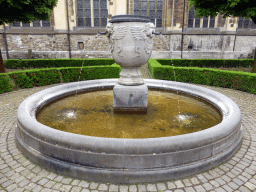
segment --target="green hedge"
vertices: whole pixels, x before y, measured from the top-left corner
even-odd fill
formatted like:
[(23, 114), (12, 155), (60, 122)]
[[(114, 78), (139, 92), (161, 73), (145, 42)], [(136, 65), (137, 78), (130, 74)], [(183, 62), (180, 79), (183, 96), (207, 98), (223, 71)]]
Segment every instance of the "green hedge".
[[(11, 72), (6, 74), (0, 74), (0, 93), (12, 91), (14, 87), (15, 88), (28, 88), (36, 86), (41, 86), (63, 82), (74, 82), (79, 81), (79, 75), (80, 77), (80, 81), (97, 79), (118, 78), (120, 77), (121, 67), (115, 63), (110, 66), (109, 65), (105, 66), (97, 66), (75, 67), (52, 68), (48, 69), (36, 69), (20, 71)], [(10, 81), (12, 79), (16, 85), (12, 85)]]
[(18, 59), (14, 59), (4, 60), (5, 68), (10, 69), (15, 69), (22, 68), (20, 69), (27, 68), (42, 68), (63, 67), (81, 67), (82, 65), (85, 66), (94, 66), (111, 65), (114, 63), (115, 63), (113, 59), (106, 58), (100, 59), (88, 59), (80, 58), (78, 59), (24, 59), (20, 60)]
[(176, 81), (183, 82), (199, 84), (203, 84), (211, 86), (223, 87), (228, 88), (239, 90), (251, 93), (256, 94), (256, 74), (254, 73), (231, 71), (220, 70), (207, 68), (189, 67), (179, 67), (167, 66), (161, 65), (157, 60), (151, 59), (148, 62), (148, 66), (151, 73), (154, 79), (170, 80), (175, 81), (174, 72), (175, 70)]
[(6, 74), (0, 74), (0, 94), (5, 92), (9, 92), (12, 91), (13, 86), (10, 81), (10, 77)]
[(177, 67), (207, 67), (212, 68), (217, 67), (217, 68), (221, 67), (225, 67), (229, 68), (234, 67), (251, 67), (253, 64), (253, 59), (155, 59), (162, 65), (167, 65), (171, 66), (173, 65)]

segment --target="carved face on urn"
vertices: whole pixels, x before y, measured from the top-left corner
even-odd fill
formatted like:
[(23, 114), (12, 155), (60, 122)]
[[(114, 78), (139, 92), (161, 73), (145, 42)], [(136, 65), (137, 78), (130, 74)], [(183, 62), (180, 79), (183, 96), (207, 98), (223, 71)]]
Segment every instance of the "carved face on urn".
[(112, 22), (107, 24), (107, 36), (109, 37), (110, 43), (111, 48), (110, 49), (114, 59), (116, 63), (123, 67), (140, 67), (145, 64), (146, 64), (151, 55), (153, 46), (153, 39), (154, 35), (153, 33), (155, 30), (154, 24), (149, 22), (150, 21), (143, 18), (133, 18), (127, 17), (133, 15), (127, 15), (126, 14), (126, 19), (124, 15), (120, 15), (119, 17), (117, 16), (108, 22)]

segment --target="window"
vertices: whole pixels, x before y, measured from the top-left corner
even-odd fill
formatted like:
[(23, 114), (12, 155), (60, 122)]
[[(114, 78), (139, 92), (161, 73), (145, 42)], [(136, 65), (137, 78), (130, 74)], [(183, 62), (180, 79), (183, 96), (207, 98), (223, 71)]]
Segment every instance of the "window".
[[(107, 5), (107, 0), (81, 0), (77, 0), (77, 26), (80, 27), (105, 27), (107, 24), (107, 18), (108, 14)], [(93, 14), (93, 18), (92, 16)]]
[[(46, 27), (50, 27), (50, 21), (42, 21), (42, 26), (41, 26), (41, 22), (37, 20), (36, 20), (32, 22), (32, 27)], [(15, 22), (11, 25), (14, 27), (30, 27), (30, 23), (26, 24), (26, 23), (19, 22)]]
[(239, 17), (238, 22), (238, 28), (241, 29), (251, 29), (249, 28), (254, 29), (256, 29), (256, 23), (255, 25), (251, 18), (247, 19), (245, 18), (247, 17)]
[(156, 27), (162, 27), (162, 22), (163, 4), (163, 0), (134, 0), (134, 10), (133, 14), (136, 15), (149, 16), (151, 21), (152, 22), (154, 23)]
[[(194, 4), (189, 11), (188, 20), (188, 27), (193, 28), (193, 27), (196, 28), (200, 28), (200, 24), (201, 18), (196, 18), (196, 13), (194, 8)], [(203, 19), (203, 24), (202, 26), (203, 28), (214, 28), (215, 22), (215, 17), (212, 18), (210, 17), (203, 16), (202, 21)], [(208, 23), (209, 23), (209, 27), (208, 27)]]

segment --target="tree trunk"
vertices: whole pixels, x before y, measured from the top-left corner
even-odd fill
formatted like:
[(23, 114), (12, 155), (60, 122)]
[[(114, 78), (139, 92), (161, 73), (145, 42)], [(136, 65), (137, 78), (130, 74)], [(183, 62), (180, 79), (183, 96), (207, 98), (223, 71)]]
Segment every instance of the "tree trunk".
[(2, 57), (1, 52), (1, 48), (0, 51), (0, 73), (5, 73), (5, 68)]
[(256, 48), (255, 51), (254, 60), (252, 73), (256, 73)]

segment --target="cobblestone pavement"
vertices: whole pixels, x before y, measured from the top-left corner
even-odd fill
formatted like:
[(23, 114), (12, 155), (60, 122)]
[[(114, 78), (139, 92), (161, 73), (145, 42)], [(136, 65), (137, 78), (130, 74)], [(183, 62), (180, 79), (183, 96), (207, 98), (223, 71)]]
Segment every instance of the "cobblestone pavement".
[[(220, 192), (239, 191), (243, 192), (256, 191), (256, 132), (256, 95), (230, 89), (198, 85), (204, 87), (217, 91), (229, 97), (235, 101), (241, 109), (243, 130), (243, 140), (241, 148), (238, 151), (231, 159), (219, 166), (211, 170), (182, 179), (153, 183), (147, 183), (124, 185), (119, 185), (107, 183), (101, 183), (81, 180), (56, 174), (45, 169), (29, 161), (16, 147), (14, 134), (15, 130), (17, 110), (22, 101), (29, 96), (37, 92), (50, 87), (62, 84), (63, 83), (40, 87), (21, 89), (16, 91), (0, 94), (0, 192), (5, 191), (31, 191), (35, 192), (40, 191), (45, 192), (56, 191), (79, 192), (96, 192), (100, 191), (121, 192), (129, 191), (132, 192), (138, 192), (147, 191), (152, 192), (156, 191), (175, 192), (196, 192), (213, 191)], [(147, 69), (143, 67), (143, 77), (149, 78)]]

